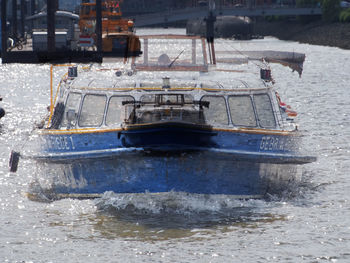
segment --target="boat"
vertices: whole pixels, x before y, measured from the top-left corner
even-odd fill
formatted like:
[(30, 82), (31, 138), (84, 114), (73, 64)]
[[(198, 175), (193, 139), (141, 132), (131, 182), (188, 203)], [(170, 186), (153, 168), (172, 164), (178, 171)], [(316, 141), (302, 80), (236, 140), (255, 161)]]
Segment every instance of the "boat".
[[(99, 196), (108, 191), (119, 193), (156, 193), (179, 192), (208, 195), (229, 195), (236, 198), (260, 198), (279, 191), (288, 185), (300, 180), (302, 165), (315, 161), (316, 157), (303, 154), (301, 140), (303, 135), (295, 121), (296, 112), (282, 102), (274, 87), (270, 69), (266, 67), (258, 68), (253, 64), (252, 70), (221, 68), (215, 64), (214, 48), (201, 37), (176, 35), (142, 36), (143, 56), (131, 60), (129, 64), (119, 68), (83, 67), (71, 66), (59, 85), (56, 95), (52, 91), (50, 113), (42, 127), (35, 131), (41, 143), (41, 149), (29, 157), (37, 163), (39, 170), (34, 186), (51, 199), (69, 197), (86, 198)], [(19, 153), (12, 157), (11, 170), (17, 170)]]

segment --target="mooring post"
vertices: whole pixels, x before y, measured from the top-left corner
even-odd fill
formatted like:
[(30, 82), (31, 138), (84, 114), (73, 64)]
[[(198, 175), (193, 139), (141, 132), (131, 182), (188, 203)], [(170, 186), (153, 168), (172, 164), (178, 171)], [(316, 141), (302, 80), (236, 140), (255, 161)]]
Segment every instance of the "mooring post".
[(101, 59), (102, 57), (102, 5), (102, 1), (100, 0), (96, 0), (96, 26), (97, 44), (96, 42), (97, 49), (98, 59)]
[(24, 38), (25, 34), (25, 0), (20, 0), (21, 14), (21, 37)]
[(33, 15), (34, 15), (36, 10), (36, 6), (35, 2), (37, 1), (34, 0), (30, 0), (30, 14)]
[(17, 0), (12, 0), (12, 37), (16, 42), (17, 35), (17, 31), (18, 33), (17, 28)]
[(55, 44), (55, 12), (56, 6), (55, 1), (51, 0), (47, 0), (47, 49), (49, 53), (51, 52), (55, 52), (56, 49)]
[(6, 61), (7, 49), (7, 38), (6, 17), (6, 0), (1, 0), (1, 34), (2, 38), (1, 39), (1, 50), (2, 62), (4, 63), (5, 59)]
[(215, 9), (215, 2), (211, 0), (210, 2), (209, 0), (209, 13), (207, 18), (205, 18), (206, 26), (206, 36), (208, 44), (209, 51), (209, 55), (210, 61), (212, 64), (216, 64), (215, 50), (214, 47), (214, 24), (216, 20), (216, 17), (214, 13)]

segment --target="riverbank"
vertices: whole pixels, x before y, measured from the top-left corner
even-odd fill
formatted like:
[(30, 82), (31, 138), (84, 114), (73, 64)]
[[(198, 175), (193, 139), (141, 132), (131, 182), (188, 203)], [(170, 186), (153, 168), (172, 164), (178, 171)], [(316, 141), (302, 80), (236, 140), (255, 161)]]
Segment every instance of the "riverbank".
[(331, 46), (337, 47), (345, 49), (350, 49), (350, 23), (337, 23), (327, 24), (319, 21), (306, 24), (296, 22), (284, 21), (274, 22), (260, 21), (255, 24), (255, 33), (259, 35), (268, 36), (273, 36), (278, 38), (282, 40), (289, 40), (316, 45)]

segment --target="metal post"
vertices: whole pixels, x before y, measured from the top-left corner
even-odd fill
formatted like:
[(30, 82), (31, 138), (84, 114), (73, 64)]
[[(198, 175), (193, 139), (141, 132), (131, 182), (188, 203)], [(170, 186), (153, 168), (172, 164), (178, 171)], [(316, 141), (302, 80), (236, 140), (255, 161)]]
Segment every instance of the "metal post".
[(205, 20), (206, 24), (206, 36), (208, 44), (209, 56), (211, 63), (216, 64), (215, 52), (214, 45), (214, 24), (216, 20), (216, 15), (214, 14), (215, 10), (215, 2), (212, 0), (210, 0), (209, 3), (209, 12), (208, 16)]
[(210, 43), (214, 41), (214, 24), (216, 20), (216, 16), (214, 15), (212, 11), (210, 11), (208, 17), (205, 19), (206, 23), (206, 34), (207, 42)]
[(55, 8), (55, 1), (49, 0), (47, 0), (47, 48), (48, 52), (55, 52)]
[(35, 0), (31, 0), (30, 5), (31, 11), (30, 9), (30, 14), (33, 15), (35, 14), (36, 8)]
[(7, 53), (7, 38), (6, 21), (6, 11), (7, 13), (6, 6), (6, 0), (1, 0), (1, 27), (2, 37), (1, 42), (2, 46), (1, 50), (2, 60), (4, 61), (5, 58)]
[(102, 58), (102, 5), (102, 1), (100, 0), (96, 0), (96, 29), (97, 41), (96, 45), (99, 58)]
[[(54, 104), (53, 106), (53, 66), (51, 63), (50, 68), (50, 117), (52, 116)], [(49, 1), (51, 0), (47, 0)]]
[(146, 37), (144, 40), (144, 62), (142, 62), (146, 65), (148, 65), (148, 40)]
[(12, 37), (13, 37), (15, 41), (17, 37), (17, 0), (12, 0)]
[(21, 37), (23, 38), (25, 34), (24, 35), (25, 31), (24, 25), (25, 21), (25, 7), (26, 3), (25, 0), (22, 0), (20, 1), (21, 5), (21, 25), (20, 23), (21, 27)]
[(196, 39), (192, 39), (192, 64), (195, 65), (196, 65), (196, 56), (197, 58), (196, 49)]

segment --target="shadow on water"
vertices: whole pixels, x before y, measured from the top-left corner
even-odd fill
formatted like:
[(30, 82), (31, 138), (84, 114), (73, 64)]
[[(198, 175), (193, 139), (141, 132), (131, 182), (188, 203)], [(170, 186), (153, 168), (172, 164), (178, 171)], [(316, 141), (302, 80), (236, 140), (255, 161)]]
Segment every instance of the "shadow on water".
[(198, 195), (184, 193), (146, 194), (122, 194), (106, 193), (101, 199), (96, 200), (97, 216), (100, 219), (98, 224), (94, 224), (94, 230), (100, 232), (104, 237), (109, 238), (121, 237), (135, 239), (153, 239), (160, 240), (164, 239), (181, 238), (208, 233), (222, 227), (225, 228), (231, 226), (244, 227), (248, 227), (259, 222), (272, 222), (276, 220), (284, 220), (282, 216), (275, 216), (262, 210), (268, 206), (266, 202), (261, 200), (241, 200), (233, 199), (228, 196), (220, 196)]
[(267, 216), (254, 210), (254, 207), (244, 207), (243, 200), (241, 204), (237, 203), (237, 207), (233, 207), (210, 209), (195, 207), (189, 208), (181, 207), (165, 207), (155, 211), (151, 208), (137, 208), (137, 206), (133, 204), (127, 204), (126, 206), (120, 207), (112, 205), (101, 208), (98, 204), (98, 214), (116, 218), (116, 219), (131, 223), (142, 225), (146, 227), (153, 228), (171, 229), (176, 228), (186, 229), (199, 228), (210, 228), (216, 225), (224, 225), (234, 223), (241, 223), (254, 220), (261, 217)]
[(231, 232), (236, 229), (251, 228), (255, 228), (257, 224), (264, 223), (271, 223), (275, 221), (285, 220), (283, 216), (277, 216), (267, 213), (260, 213), (252, 211), (252, 209), (242, 210), (237, 209), (236, 211), (230, 211), (230, 214), (218, 213), (195, 212), (185, 215), (169, 213), (149, 214), (142, 214), (128, 213), (124, 211), (116, 211), (112, 212), (100, 211), (96, 213), (99, 220), (94, 226), (94, 231), (100, 233), (102, 237), (111, 239), (122, 238), (140, 240), (164, 240), (189, 237), (208, 238), (214, 233), (218, 231), (227, 232)]

